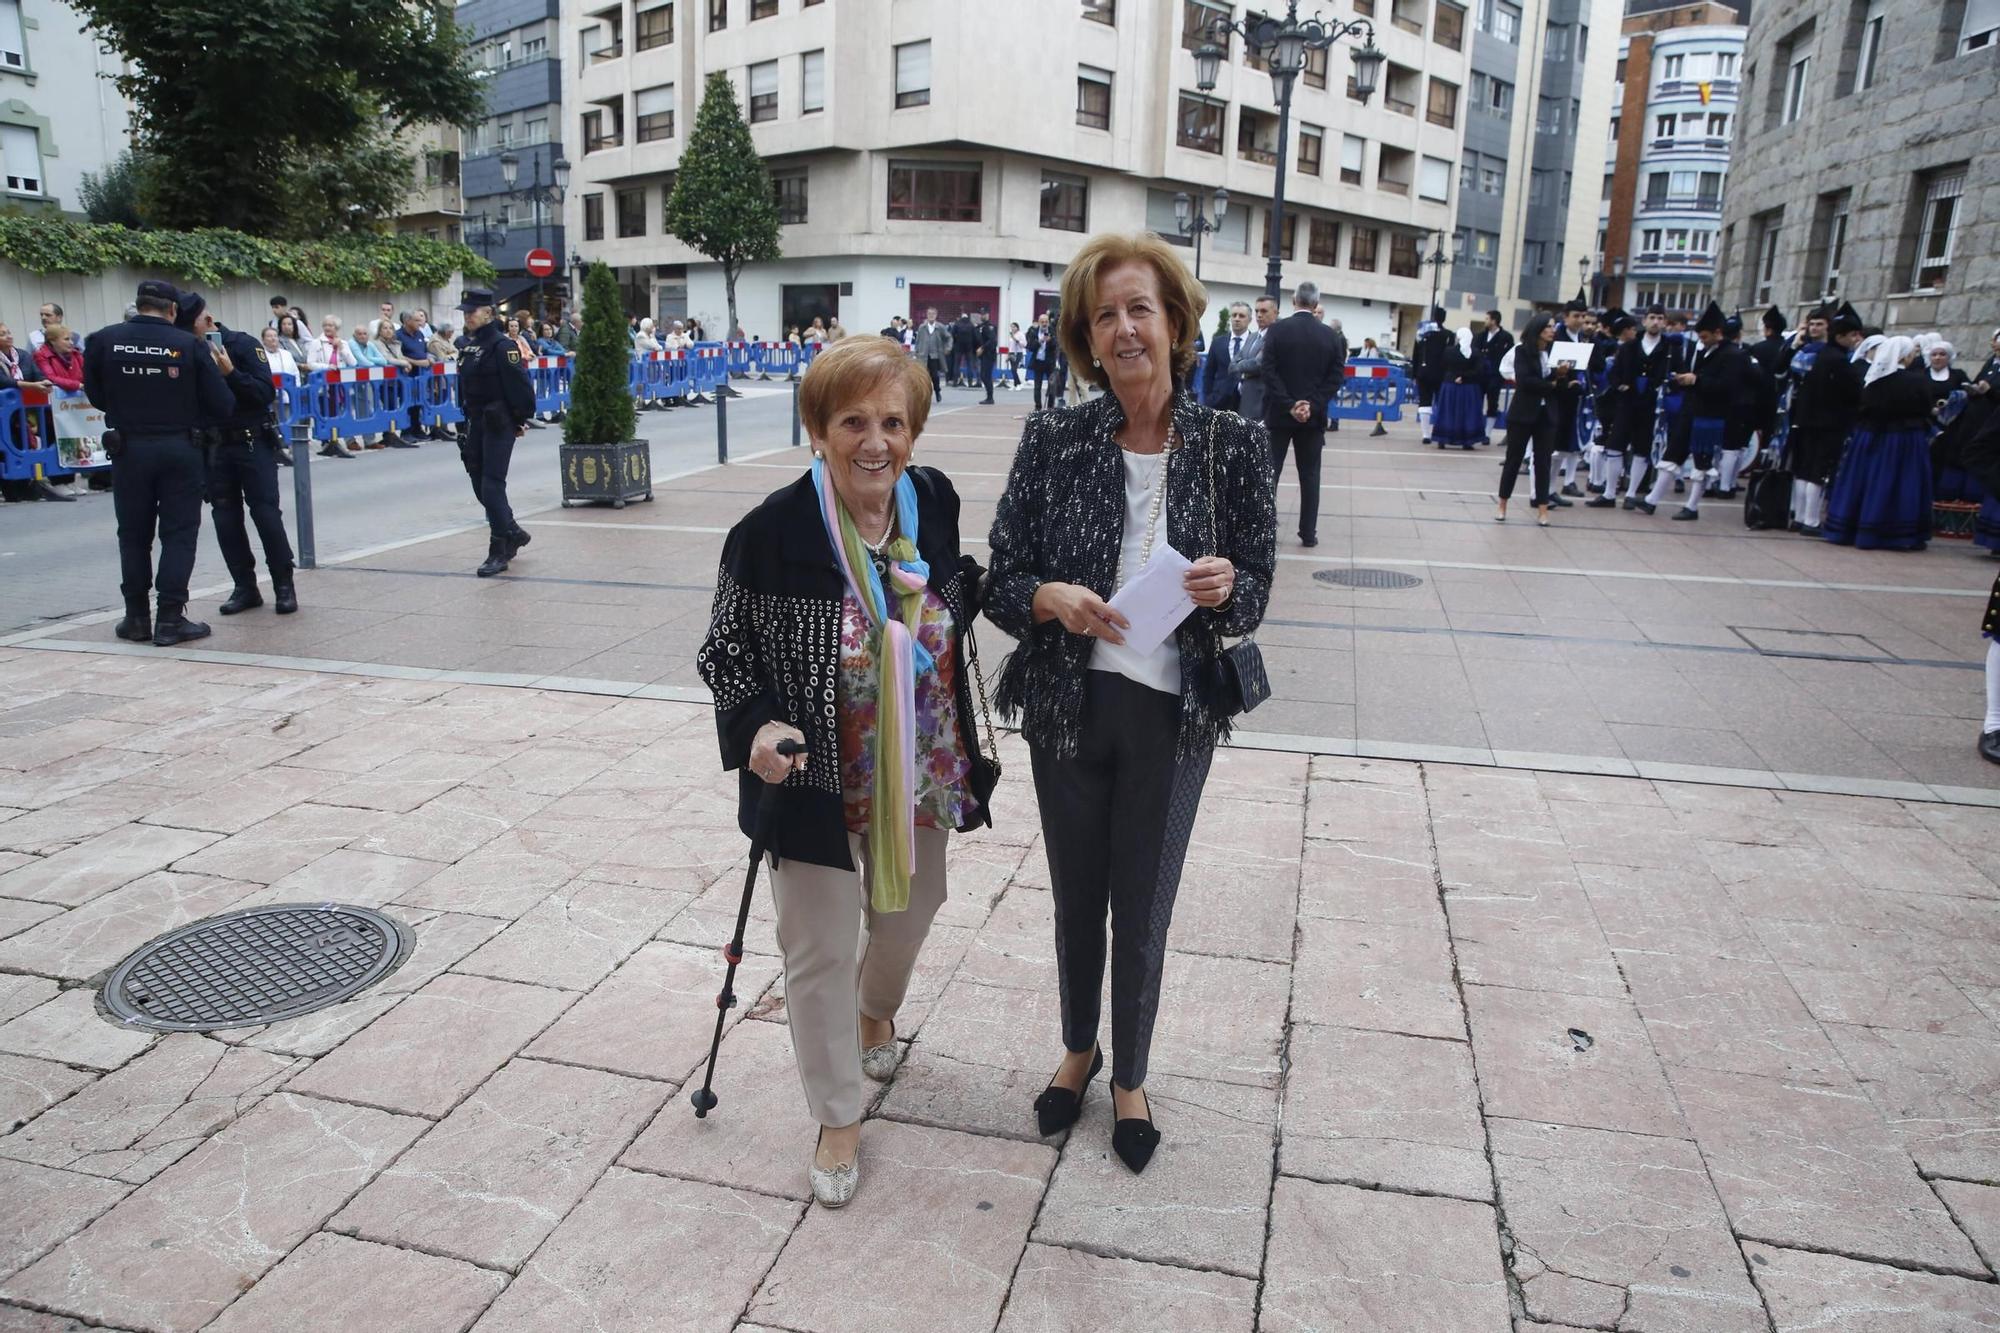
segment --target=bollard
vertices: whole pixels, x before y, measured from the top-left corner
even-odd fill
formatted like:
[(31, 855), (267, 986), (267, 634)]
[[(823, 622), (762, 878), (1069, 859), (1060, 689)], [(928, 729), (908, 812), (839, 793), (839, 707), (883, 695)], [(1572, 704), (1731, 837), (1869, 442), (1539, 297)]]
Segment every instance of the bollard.
[(791, 446), (797, 448), (801, 443), (801, 422), (799, 406), (799, 385), (795, 379), (791, 385)]
[(1387, 435), (1387, 433), (1383, 418), (1383, 413), (1378, 409), (1375, 415), (1375, 425), (1371, 433), (1371, 438)]
[(295, 489), (294, 514), (297, 530), (295, 559), (298, 567), (308, 569), (316, 568), (313, 507), (310, 474), (313, 441), (308, 420), (301, 419), (293, 421), (289, 446), (292, 452)]
[(728, 395), (718, 393), (715, 397), (717, 432), (717, 463), (726, 464), (728, 460), (727, 407)]

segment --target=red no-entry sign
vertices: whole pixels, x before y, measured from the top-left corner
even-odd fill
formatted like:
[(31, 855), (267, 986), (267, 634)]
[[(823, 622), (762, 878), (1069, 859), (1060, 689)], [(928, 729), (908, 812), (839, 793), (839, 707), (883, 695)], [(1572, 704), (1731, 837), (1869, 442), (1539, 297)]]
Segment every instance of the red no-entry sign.
[(552, 252), (543, 248), (529, 250), (525, 257), (525, 268), (528, 274), (540, 278), (544, 278), (553, 274), (556, 268), (556, 258)]

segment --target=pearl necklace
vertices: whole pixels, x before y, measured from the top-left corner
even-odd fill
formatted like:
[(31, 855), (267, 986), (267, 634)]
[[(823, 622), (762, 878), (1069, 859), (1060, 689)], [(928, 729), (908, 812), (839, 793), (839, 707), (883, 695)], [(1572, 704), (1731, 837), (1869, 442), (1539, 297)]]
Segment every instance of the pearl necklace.
[(879, 559), (885, 556), (886, 548), (895, 534), (895, 521), (893, 514), (882, 536), (878, 541), (872, 542), (863, 537), (864, 545), (872, 555)]
[[(1160, 455), (1161, 465), (1158, 473), (1148, 485), (1152, 493), (1142, 550), (1138, 566), (1141, 571), (1149, 564), (1162, 512), (1166, 487), (1166, 475), (1171, 457), (1180, 444), (1176, 429), (1170, 420), (1164, 445)], [(1130, 577), (1121, 567), (1116, 586), (1122, 588)]]

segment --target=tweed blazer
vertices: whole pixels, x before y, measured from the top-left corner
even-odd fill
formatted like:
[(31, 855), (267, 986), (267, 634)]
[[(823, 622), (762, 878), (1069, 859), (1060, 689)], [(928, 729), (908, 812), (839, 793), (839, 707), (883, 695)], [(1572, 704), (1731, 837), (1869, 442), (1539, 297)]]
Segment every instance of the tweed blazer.
[[(1123, 464), (1115, 436), (1126, 420), (1115, 395), (1107, 394), (1080, 407), (1043, 412), (1029, 417), (990, 531), (991, 567), (982, 607), (989, 619), (1019, 642), (1002, 669), (994, 703), (1003, 714), (1020, 716), (1027, 740), (1064, 757), (1076, 751), (1093, 638), (1069, 633), (1057, 620), (1035, 625), (1031, 606), (1038, 587), (1050, 580), (1080, 584), (1108, 599), (1114, 591), (1125, 512)], [(1214, 708), (1214, 663), (1223, 637), (1253, 633), (1267, 606), (1275, 564), (1276, 518), (1268, 436), (1264, 425), (1202, 406), (1188, 394), (1176, 393), (1170, 411), (1181, 445), (1166, 464), (1167, 541), (1189, 560), (1221, 553), (1237, 571), (1232, 599), (1224, 609), (1198, 610), (1176, 630), (1183, 688), (1177, 755), (1192, 755), (1227, 737), (1230, 722)]]
[[(766, 784), (747, 768), (755, 733), (774, 719), (797, 727), (805, 736), (809, 763), (781, 783), (769, 849), (779, 857), (852, 870), (840, 781), (837, 686), (845, 583), (827, 534), (809, 472), (767, 498), (734, 526), (724, 543), (708, 632), (697, 654), (697, 670), (713, 694), (722, 763), (739, 774), (739, 828), (752, 838)], [(956, 662), (955, 703), (961, 743), (971, 764), (990, 768), (994, 757), (980, 753), (964, 631), (976, 615), (979, 568), (960, 552), (959, 497), (943, 472), (914, 466), (909, 469), (917, 490), (920, 553), (930, 567), (929, 585), (951, 611)], [(991, 812), (981, 807), (960, 831), (991, 822)]]

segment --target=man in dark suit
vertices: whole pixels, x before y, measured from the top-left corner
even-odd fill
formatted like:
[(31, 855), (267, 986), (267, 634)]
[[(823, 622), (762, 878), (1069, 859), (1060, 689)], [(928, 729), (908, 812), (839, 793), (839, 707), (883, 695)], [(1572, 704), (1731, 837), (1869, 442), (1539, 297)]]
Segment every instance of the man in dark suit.
[(1328, 406), (1338, 389), (1342, 372), (1335, 335), (1315, 315), (1320, 295), (1316, 283), (1301, 282), (1294, 294), (1294, 312), (1265, 331), (1262, 352), (1266, 383), (1265, 421), (1270, 434), (1275, 480), (1282, 478), (1287, 449), (1296, 445), (1301, 492), (1299, 537), (1303, 546), (1315, 547), (1321, 465)]
[(1241, 410), (1241, 385), (1231, 369), (1240, 358), (1249, 333), (1251, 314), (1248, 305), (1238, 301), (1230, 307), (1230, 330), (1227, 336), (1218, 336), (1211, 344), (1202, 365), (1200, 396), (1205, 405), (1215, 409), (1236, 412)]
[(974, 381), (975, 370), (974, 361), (977, 349), (978, 338), (969, 313), (962, 312), (951, 326), (952, 354), (952, 384), (957, 387), (970, 387)]
[(1499, 394), (1505, 383), (1500, 373), (1500, 364), (1506, 353), (1514, 347), (1514, 337), (1504, 326), (1500, 311), (1488, 310), (1484, 327), (1474, 333), (1474, 359), (1481, 374), (1481, 381), (1485, 389), (1485, 412), (1488, 417), (1500, 417)]
[(1034, 398), (1034, 411), (1043, 410), (1042, 389), (1046, 371), (1046, 356), (1044, 344), (1051, 336), (1047, 326), (1047, 315), (1037, 317), (1029, 326), (1024, 336), (1026, 367), (1031, 378)]

